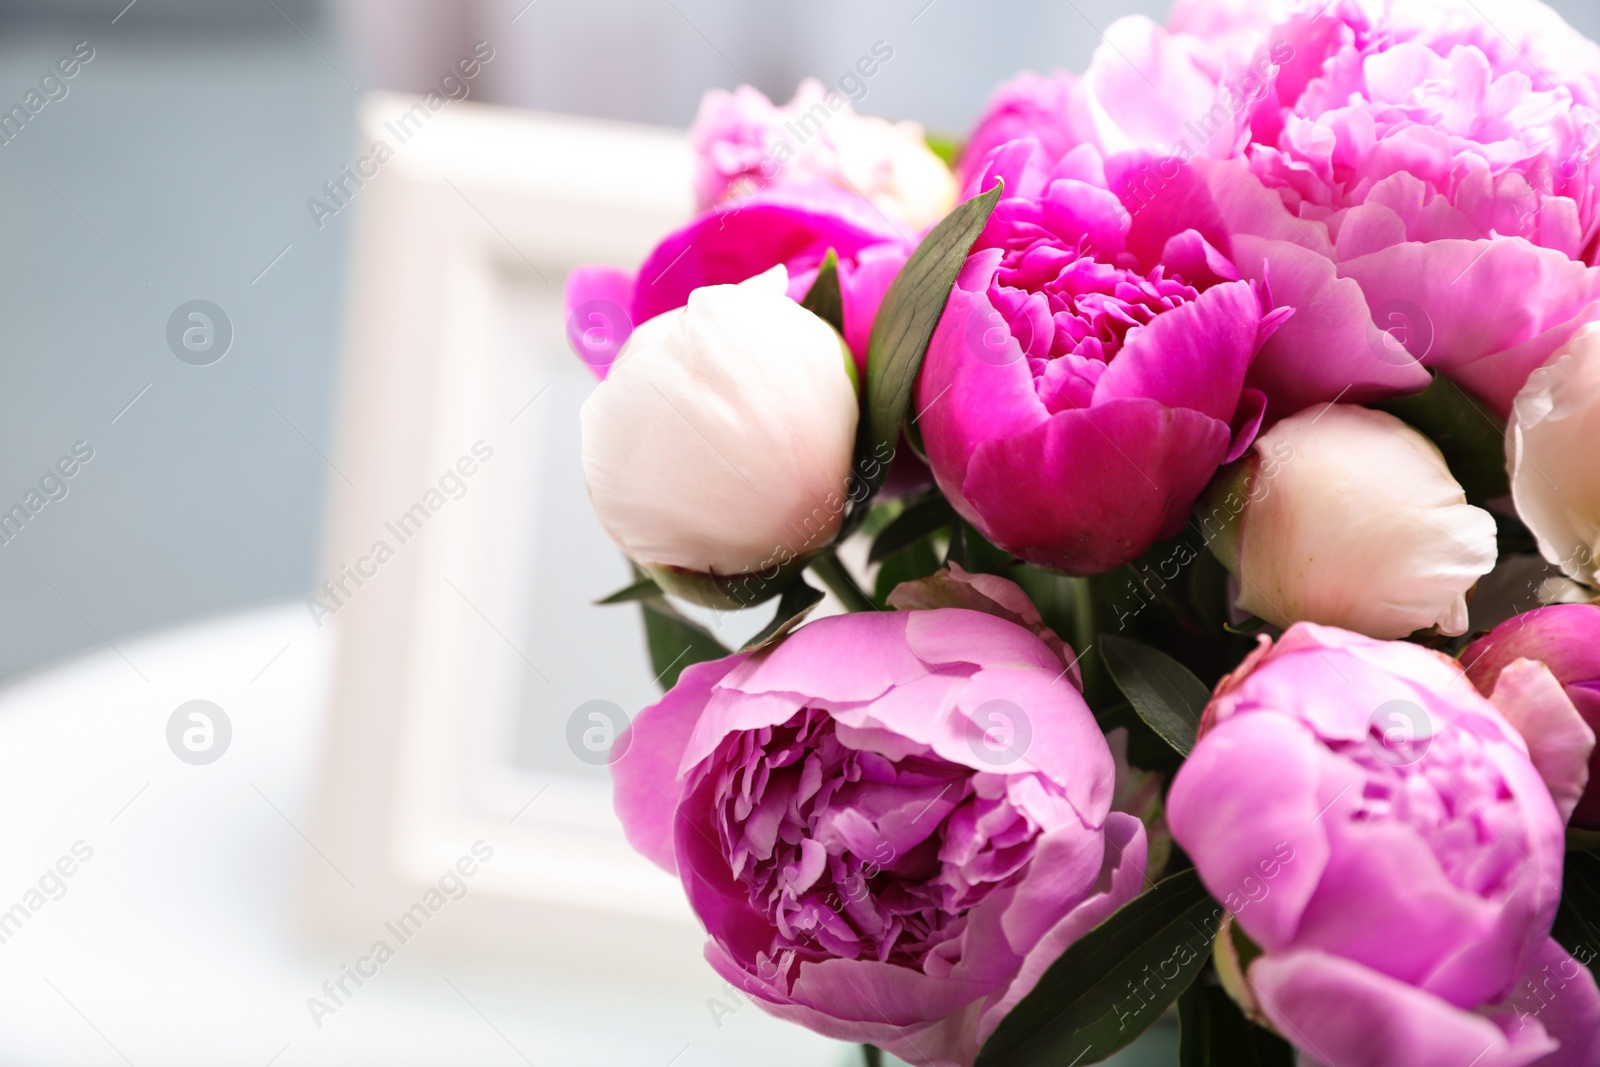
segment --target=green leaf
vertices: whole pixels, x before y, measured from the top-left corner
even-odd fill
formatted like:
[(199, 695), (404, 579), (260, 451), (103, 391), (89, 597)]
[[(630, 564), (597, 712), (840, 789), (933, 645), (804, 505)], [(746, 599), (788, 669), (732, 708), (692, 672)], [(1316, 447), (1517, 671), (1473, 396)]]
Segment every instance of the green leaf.
[(1034, 989), (1009, 1013), (979, 1052), (975, 1067), (1061, 1067), (1099, 1062), (1136, 1039), (1182, 994), (1205, 964), (1222, 909), (1209, 895), (1192, 868), (1169, 877), (1131, 901), (1066, 949), (1041, 977)]
[(829, 247), (811, 287), (801, 302), (802, 306), (826, 321), (842, 335), (844, 330), (842, 297), (838, 273), (838, 257), (834, 249)]
[(943, 495), (936, 491), (913, 502), (878, 535), (873, 542), (868, 557), (868, 563), (879, 563), (919, 541), (935, 531), (952, 525), (957, 519), (955, 511)]
[(1164, 653), (1128, 639), (1105, 634), (1101, 639), (1102, 656), (1113, 679), (1145, 722), (1183, 756), (1187, 757), (1194, 747), (1199, 720), (1211, 695), (1207, 687), (1180, 663)]
[(948, 167), (954, 168), (962, 153), (963, 144), (957, 136), (933, 132), (925, 132), (924, 139), (929, 149), (943, 161)]
[(1588, 968), (1600, 981), (1600, 857), (1591, 852), (1568, 852), (1565, 857), (1562, 897), (1551, 933), (1558, 943)]
[(854, 612), (878, 610), (871, 599), (863, 592), (853, 576), (838, 558), (836, 551), (831, 547), (811, 558), (810, 569), (827, 587), (848, 611)]
[(594, 602), (597, 605), (609, 605), (646, 599), (661, 596), (663, 592), (653, 579), (645, 576), (628, 586)]
[(878, 571), (874, 589), (874, 600), (881, 607), (886, 608), (889, 595), (901, 584), (927, 578), (939, 571), (941, 566), (940, 557), (935, 546), (934, 537), (930, 535), (884, 562)]
[(639, 601), (643, 612), (648, 647), (653, 668), (657, 673), (657, 681), (665, 691), (675, 686), (682, 671), (692, 664), (721, 658), (733, 654), (700, 625), (683, 616), (663, 598)]
[(774, 643), (800, 624), (811, 610), (824, 599), (824, 593), (809, 585), (802, 579), (796, 581), (785, 590), (779, 601), (773, 620), (741, 648), (741, 652), (750, 652)]
[[(898, 445), (917, 375), (958, 273), (1002, 194), (1002, 186), (998, 183), (991, 190), (960, 205), (933, 228), (904, 265), (887, 292), (875, 320), (870, 341), (866, 391), (866, 431), (858, 449), (857, 472), (865, 471), (861, 456), (890, 457)], [(877, 462), (866, 480), (870, 491), (876, 491), (887, 472), (887, 462)]]
[(1505, 425), (1488, 405), (1440, 373), (1428, 388), (1419, 393), (1373, 405), (1398, 417), (1429, 437), (1441, 450), (1452, 473), (1472, 500), (1488, 500), (1505, 496), (1510, 492), (1505, 453)]
[(1266, 1029), (1251, 1022), (1209, 973), (1196, 980), (1179, 1000), (1180, 1067), (1294, 1067), (1295, 1052), (1292, 1046)]

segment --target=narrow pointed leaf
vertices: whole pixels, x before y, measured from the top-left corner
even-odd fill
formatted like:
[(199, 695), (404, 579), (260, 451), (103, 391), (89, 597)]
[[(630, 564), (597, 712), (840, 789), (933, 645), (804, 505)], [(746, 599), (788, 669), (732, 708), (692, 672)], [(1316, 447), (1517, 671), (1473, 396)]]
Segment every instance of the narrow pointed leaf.
[(675, 685), (681, 672), (692, 664), (724, 657), (733, 654), (703, 627), (682, 615), (662, 597), (639, 601), (643, 613), (649, 652), (658, 683), (665, 692)]
[(1185, 758), (1193, 750), (1200, 718), (1210, 697), (1208, 688), (1179, 662), (1162, 652), (1128, 639), (1105, 634), (1101, 640), (1102, 656), (1113, 679), (1142, 719)]
[[(960, 204), (925, 237), (891, 284), (874, 322), (869, 349), (865, 413), (868, 430), (859, 442), (857, 471), (862, 471), (861, 458), (888, 455), (898, 446), (916, 378), (957, 276), (1003, 191), (999, 182), (987, 192)], [(881, 485), (888, 463), (876, 463), (873, 476), (866, 478), (871, 492)]]
[(934, 493), (913, 503), (884, 529), (873, 541), (868, 558), (869, 563), (881, 562), (919, 541), (929, 534), (953, 524), (957, 518), (954, 509), (940, 493)]
[(594, 602), (597, 605), (609, 605), (647, 599), (662, 596), (663, 592), (651, 577), (643, 577), (628, 586)]
[(796, 581), (785, 590), (780, 599), (773, 619), (762, 631), (750, 639), (740, 650), (746, 652), (754, 651), (777, 641), (803, 622), (807, 614), (824, 599), (824, 594), (801, 579)]
[(838, 258), (834, 249), (830, 247), (808, 292), (801, 302), (802, 306), (833, 326), (841, 335), (844, 331), (843, 305), (838, 272)]
[(1551, 935), (1600, 979), (1600, 857), (1591, 852), (1567, 852), (1565, 859), (1562, 896)]
[(1250, 1021), (1212, 976), (1195, 981), (1179, 1000), (1180, 1047), (1179, 1052), (1180, 1067), (1295, 1067), (1295, 1052), (1292, 1046), (1268, 1030)]
[(1008, 1014), (980, 1051), (974, 1067), (1056, 1067), (1097, 1063), (1134, 1041), (1185, 991), (1204, 965), (1222, 912), (1191, 868), (1167, 878), (1127, 904), (1072, 945), (1044, 972), (1035, 988)]

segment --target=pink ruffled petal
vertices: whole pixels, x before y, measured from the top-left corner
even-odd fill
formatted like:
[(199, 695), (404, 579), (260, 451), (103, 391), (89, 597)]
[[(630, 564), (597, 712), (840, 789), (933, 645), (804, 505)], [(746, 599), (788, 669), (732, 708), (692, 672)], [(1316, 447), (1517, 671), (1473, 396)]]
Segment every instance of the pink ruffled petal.
[(1493, 1020), (1453, 1006), (1439, 998), (1347, 960), (1313, 949), (1260, 956), (1251, 966), (1247, 976), (1265, 1014), (1278, 1031), (1315, 1060), (1338, 1067), (1448, 1067), (1526, 1067), (1555, 1050), (1556, 1045), (1536, 1019), (1519, 1028), (1514, 1020)]
[(672, 834), (677, 802), (680, 794), (679, 765), (690, 738), (717, 682), (745, 658), (738, 655), (718, 660), (694, 664), (684, 670), (678, 682), (658, 703), (642, 711), (615, 744), (622, 755), (611, 764), (614, 787), (614, 805), (631, 846), (669, 872), (676, 872)]

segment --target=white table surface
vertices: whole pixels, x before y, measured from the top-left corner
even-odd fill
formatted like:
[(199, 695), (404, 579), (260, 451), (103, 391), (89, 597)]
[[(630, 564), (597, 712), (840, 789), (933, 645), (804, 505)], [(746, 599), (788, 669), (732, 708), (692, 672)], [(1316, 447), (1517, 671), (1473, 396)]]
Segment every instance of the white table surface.
[[(317, 1028), (305, 1003), (365, 946), (317, 943), (300, 934), (295, 909), (302, 864), (320, 862), (302, 835), (332, 649), (328, 631), (314, 631), (302, 604), (231, 616), (108, 648), (12, 683), (0, 695), (0, 912), (11, 907), (79, 840), (93, 855), (0, 948), (0, 1065), (291, 1067), (318, 1064), (479, 1064), (830, 1067), (859, 1063), (854, 1050), (764, 1016), (749, 1005), (716, 1020), (706, 1001), (715, 977), (692, 988), (623, 987), (580, 976), (432, 954), (419, 937)], [(179, 703), (207, 699), (224, 708), (234, 728), (230, 749), (212, 765), (194, 767), (176, 759), (166, 744), (166, 722)]]

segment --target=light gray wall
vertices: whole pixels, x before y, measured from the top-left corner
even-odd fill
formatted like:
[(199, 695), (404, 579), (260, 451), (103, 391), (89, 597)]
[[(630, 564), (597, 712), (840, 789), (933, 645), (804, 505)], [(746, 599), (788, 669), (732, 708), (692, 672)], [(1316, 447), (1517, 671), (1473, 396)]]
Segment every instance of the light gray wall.
[[(10, 544), (0, 544), (0, 674), (8, 675), (154, 627), (247, 605), (304, 596), (313, 582), (328, 451), (348, 212), (315, 229), (304, 201), (351, 156), (356, 90), (428, 79), (478, 36), (497, 46), (490, 90), (509, 103), (678, 125), (688, 123), (703, 89), (749, 80), (782, 99), (804, 73), (835, 76), (880, 38), (896, 53), (872, 83), (865, 109), (960, 132), (998, 81), (1022, 67), (1082, 69), (1106, 24), (1132, 10), (1160, 15), (1163, 2), (1020, 0), (1002, 6), (977, 0), (536, 0), (350, 0), (330, 17), (312, 0), (139, 0), (124, 11), (125, 0), (0, 0), (0, 106), (9, 108), (77, 41), (90, 41), (96, 56), (14, 142), (0, 149), (0, 511), (22, 501), (50, 466), (83, 439), (95, 456)], [(233, 349), (215, 366), (191, 367), (169, 352), (164, 330), (175, 307), (197, 297), (220, 304), (234, 325)], [(1579, 29), (1600, 34), (1600, 11), (1588, 0), (1559, 4)]]

